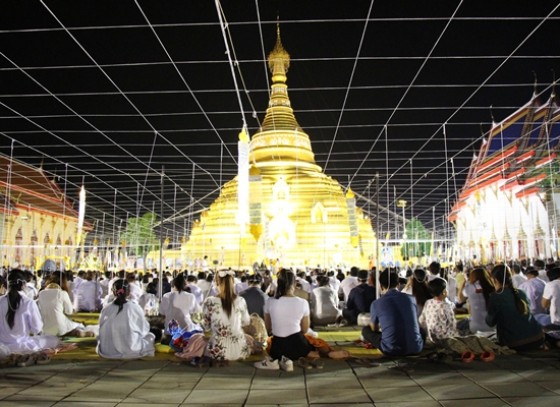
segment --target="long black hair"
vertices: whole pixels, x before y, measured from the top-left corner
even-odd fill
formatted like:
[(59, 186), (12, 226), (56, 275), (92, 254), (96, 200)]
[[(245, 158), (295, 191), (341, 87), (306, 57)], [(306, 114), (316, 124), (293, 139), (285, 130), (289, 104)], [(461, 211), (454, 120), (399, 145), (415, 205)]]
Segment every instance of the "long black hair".
[(7, 296), (8, 302), (8, 309), (6, 315), (7, 322), (10, 329), (13, 329), (15, 320), (15, 313), (19, 306), (22, 298), (20, 292), (26, 284), (25, 276), (22, 270), (17, 269), (13, 269), (8, 276), (8, 292)]
[(515, 304), (517, 309), (519, 313), (525, 315), (529, 313), (529, 308), (528, 303), (521, 298), (517, 289), (513, 285), (511, 275), (509, 268), (502, 264), (501, 264), (494, 267), (491, 274), (496, 280), (502, 284), (502, 291), (507, 288), (511, 290), (513, 295)]
[(117, 314), (121, 312), (123, 308), (123, 306), (127, 301), (126, 299), (129, 293), (129, 286), (128, 282), (124, 279), (119, 279), (114, 282), (112, 287), (113, 293), (115, 297), (113, 304), (119, 307)]
[(287, 294), (295, 285), (296, 278), (295, 274), (291, 271), (286, 269), (281, 269), (277, 276), (277, 287), (275, 297), (277, 299)]

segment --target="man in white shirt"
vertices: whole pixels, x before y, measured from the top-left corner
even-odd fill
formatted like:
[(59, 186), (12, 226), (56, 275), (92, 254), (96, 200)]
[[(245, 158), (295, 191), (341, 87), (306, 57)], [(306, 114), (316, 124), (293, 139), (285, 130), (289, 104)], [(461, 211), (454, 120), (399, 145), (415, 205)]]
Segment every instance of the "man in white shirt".
[(340, 287), (340, 282), (335, 276), (335, 272), (334, 270), (330, 270), (327, 275), (328, 275), (329, 279), (329, 284), (333, 290), (334, 290), (337, 294)]
[(296, 281), (299, 281), (301, 284), (302, 289), (308, 292), (309, 293), (311, 293), (312, 289), (311, 285), (306, 279), (306, 273), (303, 271), (298, 271), (297, 274)]
[(357, 277), (358, 272), (359, 268), (354, 266), (350, 270), (350, 275), (345, 278), (340, 284), (339, 289), (339, 294), (342, 290), (344, 297), (344, 301), (346, 302), (350, 293), (352, 289), (360, 284)]
[(204, 295), (201, 289), (197, 285), (197, 277), (194, 275), (188, 275), (186, 279), (187, 282), (186, 287), (189, 288), (190, 293), (194, 295), (198, 304), (202, 305), (204, 299)]
[(546, 309), (550, 308), (550, 324), (560, 327), (560, 268), (556, 267), (548, 272), (548, 274), (550, 281), (546, 283), (543, 294), (542, 301), (542, 306)]
[(546, 282), (549, 282), (549, 278), (548, 278), (545, 266), (545, 262), (542, 260), (536, 260), (534, 264), (534, 266), (538, 272), (539, 274), (539, 278)]
[(546, 282), (538, 277), (539, 274), (537, 270), (530, 266), (526, 271), (527, 280), (520, 285), (519, 289), (525, 292), (529, 300), (530, 311), (541, 325), (548, 325), (550, 318), (546, 309), (542, 305), (542, 299)]
[(75, 291), (75, 297), (77, 305), (75, 309), (77, 311), (91, 312), (98, 311), (100, 307), (101, 301), (102, 289), (98, 282), (93, 277), (93, 271), (88, 271), (85, 276), (85, 278), (79, 285)]
[(514, 288), (519, 288), (521, 284), (523, 284), (527, 279), (527, 277), (521, 272), (521, 268), (519, 264), (514, 264), (512, 267), (513, 274), (512, 277), (512, 281)]

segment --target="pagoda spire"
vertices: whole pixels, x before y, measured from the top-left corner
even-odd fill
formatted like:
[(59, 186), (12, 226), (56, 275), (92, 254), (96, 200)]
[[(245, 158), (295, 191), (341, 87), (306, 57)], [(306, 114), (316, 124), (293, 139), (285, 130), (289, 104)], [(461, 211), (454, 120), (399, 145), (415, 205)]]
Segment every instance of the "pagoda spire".
[(268, 56), (268, 66), (272, 75), (271, 95), (267, 111), (262, 126), (262, 131), (271, 130), (295, 130), (300, 128), (294, 115), (293, 112), (287, 90), (287, 72), (290, 65), (290, 55), (284, 48), (281, 39), (279, 22), (277, 25), (277, 37), (275, 45), (273, 49)]
[(272, 165), (276, 167), (280, 161), (284, 166), (289, 165), (295, 167), (305, 167), (315, 171), (320, 171), (320, 167), (316, 165), (309, 137), (298, 123), (295, 117), (288, 94), (287, 79), (287, 72), (290, 66), (290, 56), (282, 44), (279, 24), (277, 24), (277, 37), (274, 47), (268, 56), (268, 66), (272, 75), (272, 80), (270, 98), (264, 119), (258, 132), (252, 137), (251, 142), (250, 162), (262, 166)]

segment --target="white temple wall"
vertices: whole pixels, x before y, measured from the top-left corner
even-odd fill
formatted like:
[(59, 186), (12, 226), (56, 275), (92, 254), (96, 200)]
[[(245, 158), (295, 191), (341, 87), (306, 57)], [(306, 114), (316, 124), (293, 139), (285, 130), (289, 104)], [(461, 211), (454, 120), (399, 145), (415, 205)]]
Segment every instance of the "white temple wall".
[[(494, 248), (494, 259), (516, 259), (520, 257), (518, 240), (522, 239), (526, 240), (526, 257), (535, 258), (548, 258), (556, 255), (554, 247), (556, 242), (553, 238), (549, 217), (546, 206), (539, 194), (533, 194), (527, 197), (515, 198), (515, 191), (501, 191), (497, 185), (491, 185), (479, 191), (468, 198), (464, 207), (459, 211), (456, 223), (459, 254), (465, 260), (481, 259), (489, 262), (492, 255), (492, 241)], [(560, 193), (553, 197), (555, 207), (560, 214)]]

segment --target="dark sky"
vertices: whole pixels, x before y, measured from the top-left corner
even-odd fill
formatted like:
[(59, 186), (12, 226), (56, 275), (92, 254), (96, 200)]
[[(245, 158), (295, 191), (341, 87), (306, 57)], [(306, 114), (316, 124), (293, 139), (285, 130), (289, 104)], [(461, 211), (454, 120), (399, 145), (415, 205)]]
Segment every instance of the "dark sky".
[[(342, 1), (225, 1), (221, 4), (244, 113), (251, 135), (257, 130), (267, 105), (270, 76), (263, 61), (275, 43), (277, 17), (280, 23), (282, 40), (292, 59), (288, 77), (289, 94), (299, 123), (309, 134), (318, 164), (330, 175), (363, 196), (375, 201), (374, 174), (380, 173), (380, 204), (393, 210), (395, 198), (408, 200), (407, 216), (419, 217), (429, 229), (435, 214), (437, 230), (447, 227), (443, 218), (462, 185), (472, 157), (493, 118), (499, 122), (531, 99), (535, 86), (544, 103), (550, 95), (554, 75), (560, 75), (559, 50), (560, 7), (557, 1)], [(105, 218), (105, 229), (110, 234), (115, 223), (160, 206), (161, 168), (165, 168), (163, 202), (166, 217), (191, 205), (195, 212), (209, 205), (217, 196), (220, 185), (236, 176), (236, 140), (243, 121), (214, 1), (42, 1), (4, 0), (0, 20), (0, 153), (45, 168), (75, 200), (83, 178), (88, 192), (87, 216), (91, 222)], [(167, 225), (179, 237), (190, 220), (186, 218)], [(357, 204), (374, 213), (373, 206), (361, 198)], [(387, 229), (387, 215), (381, 215), (380, 224)]]

